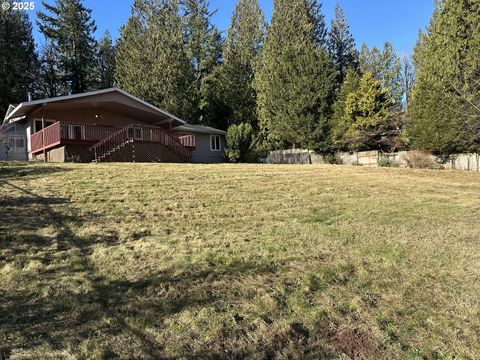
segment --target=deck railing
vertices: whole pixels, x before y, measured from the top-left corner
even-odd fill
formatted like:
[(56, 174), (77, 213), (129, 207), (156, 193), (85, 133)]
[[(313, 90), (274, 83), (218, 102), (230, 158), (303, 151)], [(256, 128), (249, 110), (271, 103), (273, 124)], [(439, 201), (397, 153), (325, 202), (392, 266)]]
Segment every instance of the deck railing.
[(43, 150), (49, 147), (55, 146), (61, 142), (60, 127), (60, 122), (57, 122), (31, 135), (31, 152), (38, 152)]
[(105, 138), (119, 130), (119, 128), (103, 126), (91, 125), (76, 123), (71, 123), (55, 122), (55, 123), (31, 135), (31, 150), (33, 153), (41, 151), (63, 143), (64, 144), (69, 144), (73, 143), (78, 144), (84, 144), (91, 145)]
[(195, 148), (196, 146), (196, 139), (195, 135), (186, 135), (178, 137), (179, 142), (184, 146), (190, 148)]
[(177, 139), (174, 135), (159, 127), (138, 124), (120, 128), (72, 123), (55, 122), (55, 123), (31, 135), (31, 150), (33, 154), (53, 147), (60, 144), (77, 144), (92, 145), (90, 150), (95, 153), (96, 162), (104, 160), (119, 148), (128, 143), (134, 142), (157, 143), (162, 145), (179, 157), (184, 161), (189, 161), (191, 157), (191, 152), (195, 145), (195, 135), (190, 135), (182, 136)]
[(106, 160), (118, 150), (127, 144), (136, 142), (141, 143), (154, 143), (161, 144), (185, 162), (190, 161), (191, 155), (191, 150), (185, 146), (176, 138), (165, 130), (159, 127), (150, 126), (138, 124), (132, 124), (118, 131), (99, 142), (89, 149), (95, 153), (95, 160), (98, 162)]

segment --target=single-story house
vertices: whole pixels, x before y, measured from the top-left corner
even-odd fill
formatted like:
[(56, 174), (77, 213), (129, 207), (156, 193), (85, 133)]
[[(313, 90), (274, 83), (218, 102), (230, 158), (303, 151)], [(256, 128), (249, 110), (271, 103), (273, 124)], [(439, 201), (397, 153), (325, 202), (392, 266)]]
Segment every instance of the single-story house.
[(66, 161), (89, 162), (104, 162), (108, 161), (129, 162), (178, 162), (219, 163), (224, 161), (225, 138), (226, 132), (206, 126), (193, 125), (118, 88), (110, 88), (85, 93), (25, 102), (15, 106), (10, 105), (0, 129), (0, 160), (33, 160), (62, 162)]

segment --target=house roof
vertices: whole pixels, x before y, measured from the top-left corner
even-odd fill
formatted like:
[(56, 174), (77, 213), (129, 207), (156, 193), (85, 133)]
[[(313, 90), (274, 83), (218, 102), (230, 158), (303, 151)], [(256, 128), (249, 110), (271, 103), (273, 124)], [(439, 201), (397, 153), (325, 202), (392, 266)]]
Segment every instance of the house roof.
[[(10, 106), (3, 123), (12, 122), (23, 118), (32, 112), (42, 107), (47, 106), (56, 107), (65, 106), (68, 104), (78, 106), (88, 106), (84, 104), (94, 104), (95, 107), (115, 108), (119, 111), (123, 111), (132, 113), (135, 111), (141, 113), (143, 119), (153, 122), (159, 120), (174, 121), (174, 126), (186, 124), (185, 121), (118, 88), (110, 88), (106, 89), (70, 95), (25, 102), (21, 103), (12, 109)], [(113, 99), (110, 95), (120, 95), (124, 97), (123, 101), (119, 98)], [(88, 98), (92, 98), (90, 102)], [(129, 100), (130, 104), (126, 104)]]
[(180, 131), (195, 133), (209, 134), (220, 135), (225, 135), (228, 133), (225, 131), (206, 126), (198, 125), (185, 124), (180, 126), (173, 128), (175, 129), (172, 130), (182, 132)]

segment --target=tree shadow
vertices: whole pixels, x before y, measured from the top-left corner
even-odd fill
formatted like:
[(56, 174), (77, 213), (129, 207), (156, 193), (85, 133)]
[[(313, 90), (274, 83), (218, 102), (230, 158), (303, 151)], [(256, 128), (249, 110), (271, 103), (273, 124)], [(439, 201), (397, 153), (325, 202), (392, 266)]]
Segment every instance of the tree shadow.
[[(162, 328), (166, 319), (191, 308), (214, 306), (217, 302), (236, 297), (233, 287), (227, 294), (216, 294), (211, 288), (213, 282), (231, 283), (246, 274), (253, 276), (275, 272), (270, 265), (257, 262), (234, 263), (226, 266), (217, 266), (184, 264), (169, 267), (138, 280), (112, 280), (101, 274), (90, 258), (95, 246), (100, 244), (104, 247), (115, 246), (121, 242), (115, 230), (81, 237), (75, 230), (93, 221), (100, 222), (104, 221), (97, 214), (79, 213), (68, 198), (40, 196), (5, 179), (2, 186), (9, 186), (15, 191), (11, 193), (7, 191), (0, 201), (4, 216), (0, 216), (0, 264), (12, 263), (22, 269), (17, 276), (21, 286), (0, 286), (0, 359), (10, 357), (14, 351), (29, 352), (45, 345), (54, 350), (74, 349), (85, 342), (94, 341), (96, 345), (100, 344), (104, 351), (100, 358), (130, 357), (160, 359), (164, 342), (158, 340), (145, 330), (146, 326), (137, 326), (136, 323)], [(111, 349), (117, 337), (128, 339), (137, 350), (137, 356), (128, 349), (120, 356)], [(39, 271), (23, 271), (34, 262), (42, 264)], [(67, 261), (63, 267), (61, 260), (73, 256), (77, 259), (74, 265)], [(203, 357), (200, 352), (197, 357)]]
[(28, 177), (29, 178), (34, 178), (43, 176), (48, 175), (54, 173), (70, 171), (73, 169), (58, 165), (40, 165), (23, 163), (9, 162), (0, 162), (0, 179), (15, 179)]

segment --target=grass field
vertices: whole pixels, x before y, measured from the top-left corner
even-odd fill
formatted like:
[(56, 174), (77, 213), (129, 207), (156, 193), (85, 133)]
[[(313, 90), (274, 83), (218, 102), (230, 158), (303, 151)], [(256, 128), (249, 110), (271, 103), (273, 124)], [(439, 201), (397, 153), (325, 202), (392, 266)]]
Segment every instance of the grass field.
[(17, 164), (0, 166), (0, 358), (27, 359), (67, 359), (114, 358), (133, 359), (214, 358), (295, 359), (480, 359), (480, 175), (476, 173), (375, 168), (320, 166), (106, 164), (96, 165)]

